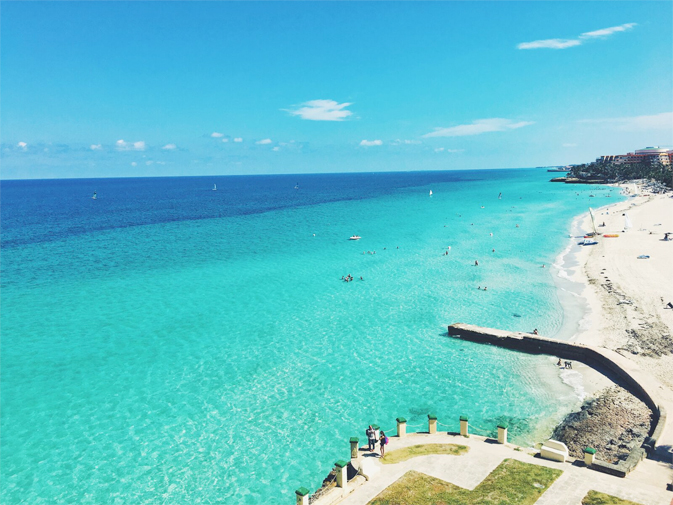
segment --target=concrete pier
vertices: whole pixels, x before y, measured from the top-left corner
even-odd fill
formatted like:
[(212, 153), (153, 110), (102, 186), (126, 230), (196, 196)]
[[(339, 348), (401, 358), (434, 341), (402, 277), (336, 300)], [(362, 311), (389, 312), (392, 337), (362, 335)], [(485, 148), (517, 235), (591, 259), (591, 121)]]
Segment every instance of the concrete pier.
[(616, 378), (633, 394), (644, 402), (653, 411), (653, 420), (647, 442), (643, 447), (634, 449), (626, 460), (618, 465), (612, 465), (595, 459), (592, 467), (603, 472), (623, 477), (637, 465), (645, 456), (653, 451), (664, 430), (666, 423), (666, 412), (661, 403), (656, 390), (659, 386), (657, 382), (628, 359), (611, 350), (599, 347), (551, 339), (528, 333), (507, 331), (460, 323), (448, 326), (449, 336), (478, 343), (493, 345), (517, 351), (533, 354), (547, 354), (563, 359), (579, 361), (595, 368), (605, 374)]

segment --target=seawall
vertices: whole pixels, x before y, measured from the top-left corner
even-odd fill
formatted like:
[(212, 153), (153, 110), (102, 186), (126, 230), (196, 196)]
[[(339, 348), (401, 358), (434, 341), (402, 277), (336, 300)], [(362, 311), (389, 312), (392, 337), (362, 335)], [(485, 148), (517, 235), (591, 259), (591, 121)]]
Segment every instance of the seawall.
[(656, 392), (658, 383), (626, 358), (611, 350), (588, 345), (556, 340), (521, 332), (512, 332), (460, 323), (456, 323), (448, 326), (448, 335), (477, 343), (488, 344), (526, 353), (552, 355), (563, 359), (579, 361), (595, 368), (606, 375), (614, 377), (628, 390), (643, 401), (653, 412), (653, 421), (648, 435), (642, 447), (633, 450), (627, 460), (617, 465), (597, 461), (595, 466), (597, 470), (623, 477), (634, 468), (645, 455), (653, 452), (666, 424), (666, 412), (661, 403)]

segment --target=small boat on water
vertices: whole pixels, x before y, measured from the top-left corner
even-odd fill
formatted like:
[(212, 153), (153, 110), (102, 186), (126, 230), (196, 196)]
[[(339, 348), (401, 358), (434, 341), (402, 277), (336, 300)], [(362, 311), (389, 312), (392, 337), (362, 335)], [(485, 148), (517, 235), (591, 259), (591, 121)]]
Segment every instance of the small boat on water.
[(212, 189), (212, 191), (216, 191), (217, 189), (216, 185), (215, 183)]
[(295, 190), (298, 190), (299, 188), (299, 183), (297, 183), (294, 187)]
[(361, 239), (361, 236), (354, 235), (350, 237), (349, 240), (357, 240)]
[(433, 194), (432, 190), (429, 191), (429, 196), (432, 196)]
[(91, 197), (94, 201), (95, 200), (97, 199), (97, 195), (96, 191), (94, 191), (93, 196)]

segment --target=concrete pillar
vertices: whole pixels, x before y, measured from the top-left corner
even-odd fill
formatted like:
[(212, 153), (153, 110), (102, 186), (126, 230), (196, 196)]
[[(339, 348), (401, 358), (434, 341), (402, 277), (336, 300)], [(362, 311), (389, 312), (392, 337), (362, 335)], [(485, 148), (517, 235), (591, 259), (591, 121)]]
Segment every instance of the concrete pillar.
[(437, 416), (430, 414), (428, 414), (428, 432), (431, 434), (436, 434), (437, 432)]
[(344, 460), (340, 460), (335, 463), (336, 471), (336, 475), (337, 487), (341, 488), (346, 490), (347, 486), (347, 471), (348, 463)]
[(588, 447), (584, 449), (584, 462), (587, 467), (591, 466), (594, 462), (596, 451), (596, 450), (590, 447)]
[(498, 430), (498, 443), (501, 444), (507, 444), (508, 425), (506, 424), (500, 424), (497, 426)]
[(460, 434), (463, 436), (467, 437), (469, 436), (468, 429), (468, 417), (466, 416), (460, 416)]
[(397, 423), (397, 437), (402, 438), (406, 436), (406, 423), (407, 423), (406, 419), (402, 417), (399, 417), (396, 419)]
[(296, 495), (296, 505), (308, 505), (309, 503), (309, 489), (308, 489), (304, 487), (301, 487), (295, 491)]
[(358, 445), (359, 439), (356, 437), (351, 437), (349, 443), (350, 441), (350, 445), (351, 459), (357, 459), (359, 456), (359, 449)]

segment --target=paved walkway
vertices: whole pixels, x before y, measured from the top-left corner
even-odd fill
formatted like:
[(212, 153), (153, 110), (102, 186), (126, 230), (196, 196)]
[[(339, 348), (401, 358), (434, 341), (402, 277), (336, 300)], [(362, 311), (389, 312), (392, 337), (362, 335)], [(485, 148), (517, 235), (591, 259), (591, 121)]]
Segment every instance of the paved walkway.
[(451, 443), (465, 445), (470, 448), (468, 453), (459, 456), (439, 455), (420, 456), (397, 464), (385, 465), (365, 450), (360, 452), (364, 472), (370, 474), (370, 480), (341, 501), (339, 505), (365, 505), (409, 470), (415, 470), (446, 481), (467, 489), (473, 489), (506, 458), (559, 469), (564, 472), (536, 503), (536, 505), (580, 505), (582, 499), (591, 489), (646, 505), (673, 505), (673, 493), (665, 489), (673, 477), (671, 466), (648, 460), (641, 462), (638, 469), (625, 478), (614, 477), (577, 465), (549, 461), (534, 457), (524, 450), (517, 451), (513, 445), (500, 445), (489, 439), (473, 435), (469, 438), (443, 433), (432, 435), (426, 433), (410, 434), (403, 438), (390, 437), (387, 452), (413, 445), (431, 443)]

